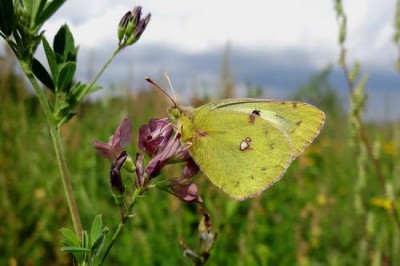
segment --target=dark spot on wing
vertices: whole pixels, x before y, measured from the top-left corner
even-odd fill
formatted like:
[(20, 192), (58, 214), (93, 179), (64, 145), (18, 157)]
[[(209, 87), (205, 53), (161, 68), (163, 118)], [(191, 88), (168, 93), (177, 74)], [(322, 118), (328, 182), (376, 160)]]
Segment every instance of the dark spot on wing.
[(300, 126), (303, 121), (301, 120), (297, 122), (296, 125), (299, 126)]
[(241, 184), (239, 183), (241, 182), (237, 181), (236, 180), (235, 187), (237, 187)]
[(299, 104), (297, 102), (293, 102), (292, 105), (293, 108), (297, 108), (297, 104)]
[(261, 170), (261, 171), (265, 172), (267, 169), (266, 167), (262, 167)]
[(252, 175), (249, 176), (250, 179), (254, 179), (254, 176)]
[(273, 143), (269, 143), (271, 144), (269, 145), (271, 150), (273, 150), (275, 146), (275, 142), (271, 142)]
[(260, 116), (261, 112), (260, 110), (253, 110), (251, 114), (249, 116), (249, 122), (252, 124), (254, 124), (255, 120), (257, 116)]
[(284, 117), (278, 114), (275, 114), (276, 117), (282, 119), (284, 119)]

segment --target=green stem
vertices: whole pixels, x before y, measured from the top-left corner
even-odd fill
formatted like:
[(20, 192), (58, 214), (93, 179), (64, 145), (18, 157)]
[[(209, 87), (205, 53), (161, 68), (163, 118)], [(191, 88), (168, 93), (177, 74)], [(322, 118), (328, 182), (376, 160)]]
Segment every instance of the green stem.
[[(120, 47), (120, 45), (113, 53), (109, 58), (104, 64), (100, 70), (90, 83), (88, 86), (85, 86), (84, 91), (81, 95), (82, 95), (82, 99), (87, 95), (100, 77), (111, 62), (115, 57), (124, 47)], [(79, 100), (81, 100), (80, 98)]]
[(125, 225), (124, 222), (120, 222), (117, 229), (114, 234), (111, 241), (108, 246), (105, 253), (104, 254), (101, 261), (99, 265), (101, 265), (103, 264), (111, 249), (114, 243), (119, 235), (121, 231)]
[(21, 66), (24, 73), (27, 77), (38, 95), (39, 101), (45, 114), (46, 119), (49, 126), (53, 145), (60, 171), (65, 194), (72, 221), (73, 223), (76, 235), (80, 238), (82, 234), (82, 227), (81, 223), (78, 209), (72, 188), (71, 181), (69, 176), (68, 169), (61, 139), (59, 127), (57, 125), (55, 119), (54, 121), (52, 110), (42, 89), (38, 83), (32, 72), (29, 64), (25, 62), (21, 62)]
[(58, 165), (59, 165), (63, 183), (64, 191), (69, 209), (75, 232), (78, 237), (81, 238), (82, 232), (82, 225), (80, 219), (78, 207), (75, 199), (69, 174), (67, 164), (63, 147), (60, 134), (60, 129), (54, 125), (50, 130), (54, 147), (56, 154)]
[(101, 260), (100, 265), (102, 265), (103, 264), (111, 249), (118, 236), (125, 225), (125, 222), (129, 217), (131, 213), (133, 208), (136, 204), (140, 198), (140, 196), (146, 191), (139, 188), (135, 190), (133, 195), (132, 196), (132, 201), (129, 205), (127, 209), (125, 215), (124, 213), (122, 217), (117, 229), (116, 230)]

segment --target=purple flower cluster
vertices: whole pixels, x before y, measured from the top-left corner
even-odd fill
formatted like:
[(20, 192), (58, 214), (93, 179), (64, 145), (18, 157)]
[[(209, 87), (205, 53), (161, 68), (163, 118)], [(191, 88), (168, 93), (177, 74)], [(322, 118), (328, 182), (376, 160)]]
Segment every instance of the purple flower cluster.
[[(151, 180), (159, 176), (164, 166), (173, 163), (186, 163), (180, 178), (172, 178), (163, 183), (162, 188), (172, 194), (184, 201), (191, 202), (202, 202), (201, 198), (198, 194), (198, 188), (192, 181), (193, 176), (198, 173), (199, 169), (193, 160), (184, 144), (181, 141), (181, 134), (175, 131), (173, 126), (166, 117), (161, 119), (151, 119), (148, 124), (143, 125), (139, 130), (139, 134), (138, 147), (141, 152), (136, 154), (135, 163), (135, 170), (136, 174), (135, 185), (136, 188), (145, 188)], [(94, 146), (101, 155), (110, 159), (113, 163), (110, 173), (110, 181), (112, 189), (123, 193), (124, 191), (120, 169), (130, 156), (122, 149), (130, 142), (132, 134), (131, 123), (128, 118), (124, 118), (107, 144), (99, 141), (94, 141)]]

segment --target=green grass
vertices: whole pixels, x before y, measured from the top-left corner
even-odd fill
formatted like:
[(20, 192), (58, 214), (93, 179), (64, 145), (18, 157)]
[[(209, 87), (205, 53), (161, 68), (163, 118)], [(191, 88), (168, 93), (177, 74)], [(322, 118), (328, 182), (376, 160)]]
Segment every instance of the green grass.
[[(209, 265), (396, 265), (400, 260), (400, 238), (389, 212), (372, 199), (384, 199), (372, 164), (367, 162), (365, 184), (360, 192), (355, 192), (358, 171), (356, 167), (357, 149), (351, 148), (346, 118), (331, 115), (323, 106), (318, 106), (329, 113), (327, 123), (321, 135), (315, 142), (290, 168), (284, 178), (257, 198), (239, 202), (232, 200), (216, 188), (201, 174), (196, 179), (204, 201), (204, 205), (211, 215), (214, 228), (218, 233), (218, 238), (211, 254)], [(68, 212), (48, 130), (38, 102), (25, 91), (18, 78), (1, 76), (0, 103), (0, 265), (65, 265), (71, 265), (71, 258), (60, 251), (60, 227), (72, 227)], [(78, 114), (62, 131), (71, 176), (84, 227), (88, 229), (95, 215), (102, 214), (104, 224), (108, 226), (118, 225), (119, 213), (110, 194), (108, 179), (110, 163), (97, 155), (91, 144), (94, 139), (106, 141), (123, 117), (127, 115), (133, 120), (135, 136), (127, 151), (134, 155), (138, 128), (150, 118), (165, 116), (167, 106), (162, 95), (142, 92), (137, 99), (108, 98), (99, 102), (83, 104), (78, 110)], [(181, 202), (169, 194), (153, 189), (138, 204), (133, 222), (129, 222), (111, 252), (106, 265), (187, 265), (191, 262), (183, 257), (179, 245), (179, 239), (182, 235), (191, 247), (197, 244), (197, 227), (200, 216), (199, 205)], [(366, 126), (371, 140), (379, 139), (382, 145), (376, 149), (387, 182), (391, 183), (396, 200), (400, 197), (400, 163), (398, 124), (392, 123), (384, 125), (370, 124)], [(362, 212), (354, 206), (357, 198), (361, 199)], [(177, 173), (172, 168), (170, 174)]]

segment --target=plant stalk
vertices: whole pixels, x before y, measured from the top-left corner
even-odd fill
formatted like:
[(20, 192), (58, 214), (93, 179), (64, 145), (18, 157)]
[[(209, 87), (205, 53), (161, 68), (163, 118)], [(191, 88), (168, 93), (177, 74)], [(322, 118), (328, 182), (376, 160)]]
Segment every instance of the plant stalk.
[[(381, 166), (380, 161), (374, 156), (372, 146), (368, 138), (362, 119), (357, 115), (356, 117), (360, 125), (359, 130), (358, 128), (358, 133), (361, 139), (361, 141), (367, 150), (367, 154), (372, 163), (379, 181), (380, 187), (384, 195), (387, 195), (386, 186), (386, 181)], [(341, 65), (343, 71), (347, 82), (349, 93), (351, 97), (354, 95), (354, 84), (350, 78), (350, 74), (345, 58)], [(390, 212), (398, 229), (400, 229), (400, 220), (398, 212), (396, 207), (393, 201), (391, 201), (390, 209), (391, 208)], [(342, 43), (340, 47), (341, 51), (345, 50), (344, 45)]]
[(25, 62), (21, 62), (21, 66), (24, 73), (26, 75), (37, 94), (41, 105), (44, 112), (49, 127), (53, 145), (60, 171), (65, 194), (67, 202), (76, 235), (81, 239), (82, 231), (82, 227), (79, 214), (78, 208), (75, 199), (68, 170), (63, 147), (60, 135), (60, 129), (57, 124), (53, 117), (52, 111), (47, 99), (42, 89), (38, 83), (32, 72), (29, 64)]
[(132, 200), (127, 209), (125, 213), (121, 215), (121, 220), (106, 250), (101, 260), (100, 265), (102, 265), (103, 264), (111, 249), (114, 243), (118, 237), (122, 229), (124, 228), (126, 220), (129, 218), (134, 206), (135, 206), (138, 201), (140, 197), (146, 190), (146, 189), (139, 188), (135, 190), (133, 195), (132, 196)]
[(100, 70), (97, 74), (92, 80), (89, 85), (85, 86), (84, 91), (82, 94), (83, 95), (82, 98), (84, 98), (90, 91), (94, 85), (100, 77), (111, 62), (115, 57), (123, 48), (124, 47), (118, 47), (104, 64)]

